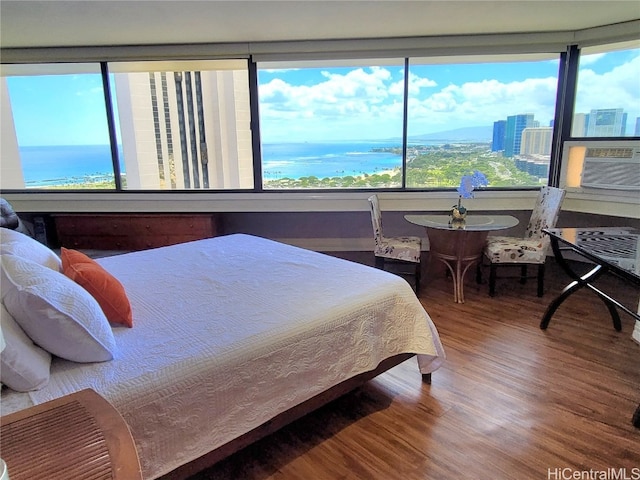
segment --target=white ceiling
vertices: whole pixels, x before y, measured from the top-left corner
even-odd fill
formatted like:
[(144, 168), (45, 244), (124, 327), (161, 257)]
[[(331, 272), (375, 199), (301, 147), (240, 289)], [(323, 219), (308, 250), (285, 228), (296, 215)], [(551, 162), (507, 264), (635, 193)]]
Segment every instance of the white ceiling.
[(570, 31), (640, 19), (640, 2), (636, 0), (497, 0), (459, 1), (455, 0), (327, 1), (304, 0), (292, 1), (196, 1), (184, 0), (162, 1), (129, 1), (109, 0), (62, 1), (0, 0), (0, 44), (3, 48), (26, 47), (125, 45), (243, 42), (359, 38), (371, 38), (523, 32)]

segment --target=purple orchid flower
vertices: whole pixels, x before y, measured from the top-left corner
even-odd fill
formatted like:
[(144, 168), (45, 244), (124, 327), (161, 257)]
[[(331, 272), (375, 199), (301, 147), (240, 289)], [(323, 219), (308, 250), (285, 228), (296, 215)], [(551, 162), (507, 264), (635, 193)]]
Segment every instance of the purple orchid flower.
[(461, 177), (460, 185), (457, 190), (461, 198), (472, 198), (474, 189), (480, 187), (485, 187), (488, 185), (488, 181), (485, 175), (481, 172), (476, 170), (470, 175), (465, 175)]

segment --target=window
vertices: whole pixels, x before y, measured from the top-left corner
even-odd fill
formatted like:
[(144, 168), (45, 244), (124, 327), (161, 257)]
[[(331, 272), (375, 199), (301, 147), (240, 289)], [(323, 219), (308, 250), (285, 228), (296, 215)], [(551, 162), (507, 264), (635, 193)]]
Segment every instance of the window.
[(83, 188), (89, 186), (93, 188), (115, 189), (102, 79), (99, 64), (40, 64), (3, 66), (0, 80), (2, 89), (2, 172), (1, 185), (3, 189), (46, 188)]
[(119, 172), (122, 189), (134, 190), (253, 189), (253, 163), (247, 62), (243, 60), (198, 62), (133, 62), (108, 64), (110, 90), (113, 108), (117, 157), (113, 160), (100, 64), (73, 65), (69, 64), (3, 67), (3, 93), (9, 101), (2, 103), (3, 118), (13, 118), (12, 126), (3, 125), (2, 153), (3, 157), (2, 188), (115, 189), (115, 173)]
[(463, 175), (478, 169), (487, 175), (491, 186), (537, 186), (548, 181), (559, 63), (558, 54), (514, 56), (417, 58), (409, 60), (406, 169), (403, 156), (405, 75), (404, 60), (332, 63), (307, 62), (259, 65), (259, 90), (263, 183), (265, 189), (290, 188), (442, 188), (457, 187)]
[(262, 148), (262, 176), (264, 189), (327, 188), (372, 188), (401, 186), (404, 80), (404, 59), (367, 61), (262, 63), (258, 64), (260, 124)]
[(520, 187), (547, 184), (549, 169), (559, 65), (558, 55), (510, 56), (410, 59), (409, 76), (407, 170), (407, 188), (437, 188), (458, 186), (462, 176), (477, 170), (487, 175), (490, 186)]
[(575, 106), (573, 116), (571, 137), (640, 137), (640, 85), (637, 81), (640, 77), (640, 49), (638, 42), (583, 48), (580, 54)]
[(253, 170), (247, 61), (243, 60), (220, 61), (176, 62), (133, 62), (108, 64), (113, 92), (113, 101), (117, 114), (118, 146), (122, 153), (123, 171), (127, 173), (122, 182), (124, 189), (136, 190), (253, 189)]
[[(37, 189), (151, 191), (265, 191), (311, 189), (456, 189), (461, 177), (478, 170), (489, 179), (489, 187), (534, 188), (556, 178), (564, 138), (557, 138), (554, 162), (550, 161), (553, 134), (567, 136), (565, 116), (572, 112), (571, 137), (609, 138), (640, 137), (640, 43), (634, 42), (581, 49), (579, 62), (572, 54), (561, 73), (559, 53), (503, 53), (492, 55), (447, 55), (427, 57), (272, 61), (282, 54), (265, 54), (256, 65), (247, 59), (151, 61), (3, 65), (0, 80), (2, 127), (0, 189)], [(569, 80), (579, 64), (574, 105), (555, 106), (558, 97), (559, 72)], [(563, 112), (562, 132), (554, 132), (555, 111)], [(252, 151), (260, 140), (260, 153)]]

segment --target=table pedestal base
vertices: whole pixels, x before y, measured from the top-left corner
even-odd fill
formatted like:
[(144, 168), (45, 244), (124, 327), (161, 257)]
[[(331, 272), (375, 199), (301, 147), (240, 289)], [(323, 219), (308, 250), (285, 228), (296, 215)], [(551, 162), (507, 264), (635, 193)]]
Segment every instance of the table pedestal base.
[(455, 230), (445, 230), (426, 227), (428, 237), (430, 246), (430, 254), (435, 258), (443, 262), (447, 267), (452, 275), (454, 287), (454, 301), (457, 303), (464, 303), (464, 277), (469, 268), (481, 260), (485, 243), (489, 232), (487, 231), (468, 231), (463, 229)]

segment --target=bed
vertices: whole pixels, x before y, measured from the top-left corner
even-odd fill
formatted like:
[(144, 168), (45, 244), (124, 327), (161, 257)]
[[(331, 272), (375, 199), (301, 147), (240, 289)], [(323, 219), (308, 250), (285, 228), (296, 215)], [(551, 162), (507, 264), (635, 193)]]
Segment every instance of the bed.
[(405, 279), (374, 268), (254, 236), (235, 234), (171, 246), (102, 258), (95, 261), (121, 282), (131, 306), (133, 327), (112, 326), (116, 349), (113, 360), (84, 364), (52, 356), (49, 381), (42, 388), (26, 392), (2, 391), (2, 415), (91, 387), (113, 405), (122, 415), (132, 431), (145, 479), (185, 477), (283, 425), (389, 367), (414, 355), (418, 371), (428, 375), (439, 367), (445, 356), (435, 327)]

